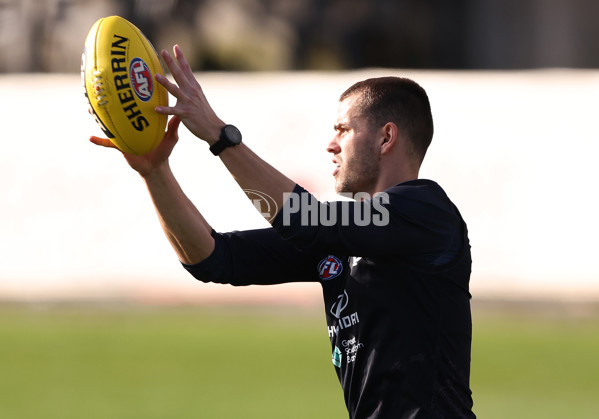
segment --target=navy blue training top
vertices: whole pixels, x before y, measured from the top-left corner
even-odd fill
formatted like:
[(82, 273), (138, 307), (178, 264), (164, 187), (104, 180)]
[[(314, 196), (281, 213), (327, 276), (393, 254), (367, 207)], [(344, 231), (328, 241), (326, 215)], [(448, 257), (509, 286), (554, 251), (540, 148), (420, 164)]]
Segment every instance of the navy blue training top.
[(429, 180), (413, 180), (391, 187), (382, 194), (363, 201), (341, 202), (319, 202), (297, 185), (294, 195), (308, 197), (280, 210), (271, 228), (221, 234), (214, 232), (215, 248), (212, 254), (199, 264), (183, 266), (200, 281), (241, 285), (295, 282), (321, 282), (329, 337), (331, 341), (331, 358), (341, 384), (350, 419), (421, 418), (475, 418), (469, 382), (472, 327), (471, 320), (469, 284), (471, 259), (467, 228), (458, 210), (438, 184)]

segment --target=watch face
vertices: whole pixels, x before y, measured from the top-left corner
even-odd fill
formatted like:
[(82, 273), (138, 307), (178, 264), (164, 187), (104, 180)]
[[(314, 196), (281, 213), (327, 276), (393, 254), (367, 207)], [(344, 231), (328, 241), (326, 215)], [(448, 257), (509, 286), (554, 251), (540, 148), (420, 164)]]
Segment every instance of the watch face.
[(231, 125), (226, 125), (224, 128), (224, 133), (228, 141), (232, 144), (237, 145), (241, 143), (242, 139), (242, 137), (240, 132), (235, 126)]

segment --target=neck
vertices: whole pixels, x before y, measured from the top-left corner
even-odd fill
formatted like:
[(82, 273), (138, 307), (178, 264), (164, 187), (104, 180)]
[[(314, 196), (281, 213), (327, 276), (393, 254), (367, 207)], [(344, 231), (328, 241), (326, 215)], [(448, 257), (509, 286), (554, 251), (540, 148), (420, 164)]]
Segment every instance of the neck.
[(397, 167), (392, 171), (388, 170), (386, 171), (382, 171), (376, 183), (372, 189), (373, 190), (368, 192), (372, 195), (386, 190), (395, 185), (412, 180), (418, 179), (419, 175), (419, 170), (416, 168), (403, 168), (404, 170), (399, 169), (399, 171)]

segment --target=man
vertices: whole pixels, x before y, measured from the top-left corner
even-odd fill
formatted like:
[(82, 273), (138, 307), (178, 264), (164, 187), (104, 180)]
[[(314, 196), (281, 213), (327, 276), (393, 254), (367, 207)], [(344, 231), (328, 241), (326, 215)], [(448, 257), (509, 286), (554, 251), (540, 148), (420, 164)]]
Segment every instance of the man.
[[(350, 418), (474, 418), (469, 386), (471, 330), (469, 282), (471, 263), (466, 225), (456, 208), (436, 182), (418, 179), (419, 169), (434, 132), (429, 100), (424, 90), (411, 80), (392, 77), (366, 80), (355, 84), (341, 96), (334, 136), (326, 148), (333, 156), (336, 192), (352, 194), (360, 199), (349, 203), (322, 203), (257, 156), (242, 142), (238, 130), (219, 119), (207, 101), (179, 47), (175, 45), (173, 58), (164, 50), (162, 56), (177, 84), (157, 74), (156, 78), (177, 100), (176, 106), (155, 108), (158, 113), (172, 115), (164, 140), (156, 150), (146, 156), (125, 156), (128, 162), (144, 178), (164, 230), (185, 268), (199, 280), (244, 285), (316, 280), (322, 284), (333, 363), (342, 386)], [(208, 143), (242, 188), (258, 191), (271, 197), (280, 209), (270, 229), (217, 234), (183, 193), (170, 169), (167, 159), (176, 143), (178, 126), (181, 120), (194, 135)], [(97, 145), (112, 146), (108, 140), (91, 137)]]

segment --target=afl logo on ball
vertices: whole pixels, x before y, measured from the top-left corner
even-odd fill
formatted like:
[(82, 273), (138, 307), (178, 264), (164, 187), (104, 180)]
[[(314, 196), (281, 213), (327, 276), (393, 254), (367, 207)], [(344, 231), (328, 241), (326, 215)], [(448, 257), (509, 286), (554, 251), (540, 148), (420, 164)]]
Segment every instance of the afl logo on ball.
[(153, 92), (153, 82), (152, 75), (146, 63), (141, 58), (134, 58), (130, 64), (129, 73), (133, 89), (139, 99), (145, 102), (149, 101), (151, 99)]
[(332, 255), (330, 255), (319, 262), (318, 267), (318, 273), (321, 280), (326, 281), (333, 279), (340, 275), (343, 269), (340, 259)]

